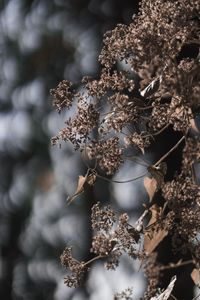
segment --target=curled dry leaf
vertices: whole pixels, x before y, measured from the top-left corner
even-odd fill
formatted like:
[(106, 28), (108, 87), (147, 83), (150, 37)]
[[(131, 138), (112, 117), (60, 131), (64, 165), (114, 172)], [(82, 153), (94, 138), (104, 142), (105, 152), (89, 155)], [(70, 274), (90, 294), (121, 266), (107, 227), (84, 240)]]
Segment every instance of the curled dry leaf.
[(177, 278), (175, 277), (177, 276), (173, 276), (171, 279), (171, 280), (167, 288), (159, 295), (151, 298), (150, 300), (165, 300), (169, 299), (170, 296), (174, 287), (175, 282)]
[(154, 224), (156, 225), (160, 218), (162, 213), (162, 209), (155, 204), (150, 208), (151, 214), (151, 218), (146, 228), (144, 238), (144, 243), (143, 247), (146, 254), (151, 254), (158, 245), (168, 234), (168, 230), (167, 230), (164, 228), (154, 226)]
[(67, 198), (67, 203), (68, 205), (72, 203), (76, 198), (77, 197), (84, 192), (85, 187), (87, 184), (91, 186), (94, 185), (96, 179), (96, 175), (94, 173), (90, 174), (89, 175), (89, 170), (88, 170), (85, 176), (80, 175), (78, 181), (77, 187), (75, 192), (72, 196)]
[(191, 277), (196, 286), (200, 287), (200, 271), (198, 269), (194, 268), (191, 274)]
[(150, 178), (146, 176), (145, 178), (144, 176), (144, 186), (147, 192), (149, 197), (149, 201), (151, 202), (153, 198), (155, 193), (157, 190), (158, 184), (156, 179), (154, 178)]

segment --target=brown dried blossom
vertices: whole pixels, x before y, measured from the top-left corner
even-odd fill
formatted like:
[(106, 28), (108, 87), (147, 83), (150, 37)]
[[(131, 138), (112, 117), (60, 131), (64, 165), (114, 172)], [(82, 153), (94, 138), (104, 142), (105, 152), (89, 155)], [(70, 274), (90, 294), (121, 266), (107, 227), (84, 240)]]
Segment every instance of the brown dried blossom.
[[(100, 134), (104, 134), (105, 135), (110, 131), (112, 131), (112, 129), (116, 132), (122, 132), (123, 128), (125, 128), (127, 124), (138, 122), (140, 117), (138, 113), (137, 109), (132, 102), (129, 102), (128, 105), (123, 105), (123, 101), (120, 105), (118, 105), (109, 113), (106, 116), (102, 121), (98, 131), (99, 131)], [(117, 108), (121, 105), (121, 109)], [(124, 98), (125, 97), (123, 97), (122, 102)]]
[(200, 162), (200, 141), (197, 139), (199, 138), (188, 138), (186, 141), (185, 146), (183, 150), (182, 170), (183, 172), (185, 172), (183, 173), (191, 177), (192, 176), (194, 180), (194, 182), (196, 182), (195, 178), (196, 176), (194, 166)]
[(96, 110), (93, 104), (85, 104), (85, 103), (80, 106), (78, 106), (78, 112), (76, 116), (72, 119), (71, 118), (65, 122), (67, 126), (68, 127), (63, 128), (58, 134), (58, 135), (52, 138), (52, 144), (54, 145), (60, 141), (61, 140), (66, 141), (64, 142), (69, 141), (73, 144), (75, 149), (84, 148), (84, 146), (87, 140), (90, 139), (90, 134), (93, 129), (97, 126), (98, 122), (99, 114)]
[(164, 184), (162, 189), (162, 193), (169, 206), (174, 208), (175, 209), (187, 205), (192, 206), (198, 204), (200, 200), (200, 187), (193, 182), (191, 177), (185, 177), (180, 175), (175, 179), (170, 182), (168, 182)]
[(101, 140), (97, 142), (93, 141), (92, 143), (88, 145), (87, 149), (87, 153), (90, 158), (93, 159), (97, 159), (101, 168), (106, 171), (106, 174), (110, 175), (117, 171), (119, 169), (120, 165), (123, 161), (122, 157), (123, 153), (123, 151), (119, 146), (119, 139), (118, 137), (114, 137), (106, 140)]
[(192, 252), (192, 246), (193, 240), (197, 238), (197, 235), (200, 229), (200, 187), (194, 183), (191, 177), (185, 177), (180, 175), (177, 179), (167, 183), (163, 186), (162, 191), (163, 195), (168, 203), (169, 208), (173, 211), (175, 219), (173, 230), (172, 240), (173, 244), (174, 251), (180, 251), (184, 254), (186, 250), (190, 249), (190, 252)]
[(91, 216), (92, 228), (94, 230), (103, 230), (106, 232), (110, 231), (110, 230), (113, 226), (113, 225), (116, 221), (116, 214), (110, 206), (107, 206), (102, 209), (100, 206), (100, 204), (99, 202), (94, 205), (93, 204)]
[(71, 107), (73, 100), (73, 92), (70, 90), (72, 85), (69, 81), (65, 80), (64, 80), (58, 84), (57, 88), (53, 89), (50, 90), (50, 94), (54, 97), (53, 104), (53, 105), (59, 113), (65, 107), (69, 109)]
[(183, 105), (183, 100), (177, 97), (175, 98), (173, 98), (170, 104), (169, 108), (170, 114), (169, 123), (173, 125), (175, 131), (176, 130), (186, 132), (190, 126), (190, 121), (193, 117), (192, 111), (188, 105)]
[(144, 153), (144, 149), (148, 147), (150, 144), (150, 140), (151, 142), (150, 136), (148, 136), (143, 132), (140, 133), (142, 134), (138, 134), (137, 132), (134, 132), (134, 133), (130, 135), (125, 137), (124, 140), (126, 146), (133, 145), (137, 147)]
[(95, 254), (100, 255), (107, 256), (108, 258), (106, 265), (106, 269), (115, 269), (118, 265), (120, 256), (124, 253), (127, 253), (131, 258), (136, 258), (138, 254), (135, 248), (136, 243), (138, 242), (138, 238), (136, 234), (136, 229), (130, 226), (128, 222), (129, 216), (125, 213), (120, 215), (118, 220), (118, 224), (115, 222), (117, 221), (116, 216), (109, 206), (101, 209), (98, 202), (97, 204), (93, 206), (92, 213), (92, 228), (97, 231), (93, 238), (92, 246), (92, 250)]
[(89, 80), (89, 82), (87, 77), (83, 79), (83, 83), (87, 84), (86, 85), (86, 88), (91, 96), (96, 96), (94, 97), (100, 98), (109, 91), (122, 91), (126, 89), (130, 90), (131, 92), (134, 88), (134, 81), (129, 79), (127, 75), (129, 75), (124, 71), (113, 71), (112, 73), (106, 69), (102, 69), (101, 76), (99, 80)]
[(130, 227), (128, 220), (128, 215), (125, 213), (120, 215), (118, 220), (118, 224), (116, 224), (117, 219), (113, 211), (108, 207), (100, 209), (99, 203), (93, 207), (92, 218), (92, 227), (96, 229), (97, 232), (93, 239), (92, 247), (92, 251), (99, 255), (108, 255), (108, 260), (106, 264), (106, 269), (114, 269), (118, 266), (119, 258), (123, 253), (127, 253), (130, 257), (135, 258), (136, 256), (135, 244), (137, 243), (136, 238), (136, 229), (134, 233), (134, 228)]
[(114, 239), (113, 238), (112, 233), (111, 235), (107, 234), (105, 234), (101, 232), (94, 236), (92, 243), (92, 252), (98, 255), (103, 256), (107, 256), (110, 254), (114, 247), (116, 243)]
[(70, 271), (70, 274), (65, 277), (65, 284), (70, 287), (76, 287), (82, 284), (85, 273), (89, 270), (89, 264), (97, 259), (102, 258), (107, 258), (105, 265), (107, 269), (114, 269), (118, 266), (120, 257), (123, 253), (127, 253), (130, 257), (135, 258), (141, 256), (138, 252), (134, 247), (137, 242), (136, 229), (129, 224), (128, 223), (128, 215), (125, 213), (120, 215), (118, 219), (117, 219), (116, 215), (112, 209), (108, 206), (101, 208), (99, 202), (93, 206), (92, 211), (91, 219), (92, 223), (92, 228), (94, 232), (91, 251), (96, 255), (94, 258), (87, 262), (81, 262), (72, 257), (72, 247), (66, 247), (61, 257), (61, 263), (66, 269)]
[(71, 275), (67, 275), (64, 279), (64, 283), (69, 287), (76, 287), (80, 286), (83, 280), (85, 274), (88, 269), (85, 263), (84, 262), (80, 262), (73, 258), (72, 255), (72, 251), (71, 247), (66, 247), (62, 254), (60, 258), (61, 259), (61, 263), (65, 268), (69, 269), (72, 274)]
[(167, 112), (168, 106), (169, 105), (165, 104), (161, 106), (160, 104), (156, 105), (154, 104), (153, 110), (152, 111), (151, 118), (149, 123), (149, 127), (151, 127), (155, 132), (166, 126), (166, 124), (168, 124)]
[(154, 252), (146, 258), (144, 265), (144, 272), (146, 277), (148, 281), (148, 283), (144, 296), (144, 300), (148, 300), (153, 296), (156, 294), (160, 276), (160, 265), (158, 265), (157, 260), (157, 254), (158, 253)]

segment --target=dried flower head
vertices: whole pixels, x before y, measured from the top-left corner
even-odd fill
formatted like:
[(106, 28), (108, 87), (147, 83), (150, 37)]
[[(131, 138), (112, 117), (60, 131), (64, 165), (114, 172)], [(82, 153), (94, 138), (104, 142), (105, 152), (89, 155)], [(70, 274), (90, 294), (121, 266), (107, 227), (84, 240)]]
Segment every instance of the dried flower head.
[(61, 256), (61, 264), (66, 268), (70, 270), (71, 274), (72, 275), (67, 275), (64, 280), (64, 283), (69, 287), (76, 287), (82, 284), (85, 274), (88, 269), (88, 268), (84, 262), (80, 262), (73, 258), (72, 255), (72, 248), (70, 247), (66, 247)]
[(68, 110), (71, 106), (73, 101), (73, 93), (71, 90), (72, 85), (69, 81), (65, 80), (63, 80), (58, 84), (57, 88), (53, 89), (51, 89), (50, 93), (53, 97), (54, 98), (53, 103), (53, 105), (59, 113), (63, 108), (68, 108)]

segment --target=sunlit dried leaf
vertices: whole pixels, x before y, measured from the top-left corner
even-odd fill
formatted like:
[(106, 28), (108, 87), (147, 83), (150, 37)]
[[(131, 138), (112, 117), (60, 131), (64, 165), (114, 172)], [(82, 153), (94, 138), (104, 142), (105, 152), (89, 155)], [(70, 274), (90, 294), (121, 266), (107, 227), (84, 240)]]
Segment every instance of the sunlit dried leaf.
[(141, 91), (140, 92), (141, 95), (145, 98), (146, 98), (154, 94), (159, 88), (159, 87), (161, 80), (161, 76), (159, 77), (154, 79), (146, 88)]
[(71, 204), (78, 196), (84, 192), (85, 186), (87, 184), (91, 186), (94, 185), (96, 179), (96, 175), (93, 173), (88, 175), (89, 172), (86, 172), (88, 173), (84, 176), (80, 175), (78, 181), (77, 188), (75, 192), (72, 196), (67, 198), (67, 204)]
[(144, 186), (149, 196), (149, 201), (151, 202), (153, 198), (155, 193), (157, 190), (158, 184), (156, 179), (154, 178), (150, 178), (146, 176), (145, 178), (144, 176)]
[(92, 174), (88, 175), (86, 181), (87, 184), (91, 186), (93, 186), (96, 180), (96, 176), (93, 172)]
[(165, 300), (169, 299), (170, 296), (174, 287), (175, 282), (177, 278), (175, 277), (177, 276), (173, 276), (171, 279), (171, 280), (167, 288), (159, 295), (151, 298), (150, 300)]
[(148, 254), (152, 253), (154, 250), (164, 238), (165, 237), (168, 235), (168, 231), (164, 228), (161, 228), (157, 227), (156, 230), (153, 230), (153, 224), (156, 224), (158, 221), (162, 213), (162, 209), (155, 204), (150, 208), (151, 214), (151, 218), (146, 228), (144, 238), (144, 243), (143, 247), (145, 252)]
[(67, 202), (69, 204), (71, 204), (75, 198), (84, 192), (84, 185), (86, 181), (87, 177), (85, 176), (80, 175), (78, 181), (76, 192), (70, 197), (68, 197)]
[(144, 148), (140, 148), (141, 151), (144, 156), (145, 153), (145, 149)]
[(200, 273), (198, 269), (194, 268), (191, 274), (191, 277), (196, 286), (200, 287)]

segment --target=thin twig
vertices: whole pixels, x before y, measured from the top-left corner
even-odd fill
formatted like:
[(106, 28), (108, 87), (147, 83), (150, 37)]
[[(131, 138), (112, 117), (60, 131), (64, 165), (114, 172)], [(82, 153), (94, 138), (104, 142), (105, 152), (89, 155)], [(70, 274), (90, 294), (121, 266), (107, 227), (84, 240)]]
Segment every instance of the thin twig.
[(172, 263), (168, 265), (162, 266), (158, 269), (162, 270), (172, 269), (184, 266), (189, 264), (193, 264), (195, 263), (194, 260), (190, 260), (181, 262), (180, 261), (176, 263)]
[(107, 256), (105, 255), (99, 255), (95, 257), (86, 262), (85, 263), (84, 265), (86, 266), (99, 259), (104, 258)]
[(174, 145), (176, 146), (174, 146), (166, 153), (164, 153), (166, 154), (162, 156), (153, 166), (155, 167), (159, 165), (162, 161), (174, 151), (185, 138), (185, 136), (181, 136), (183, 137)]
[(154, 136), (158, 135), (164, 131), (170, 124), (167, 123), (167, 124), (158, 131), (154, 133), (145, 135), (144, 137)]
[(146, 110), (154, 108), (154, 106), (150, 105), (151, 106), (146, 106), (142, 107), (136, 106), (136, 109), (141, 110)]
[(171, 293), (170, 296), (175, 300), (179, 300)]
[(107, 178), (96, 173), (95, 175), (99, 178), (109, 182), (118, 183), (126, 183), (134, 181), (143, 177), (148, 174), (147, 173), (147, 172), (144, 173), (134, 178), (127, 180), (122, 181), (114, 180)]

